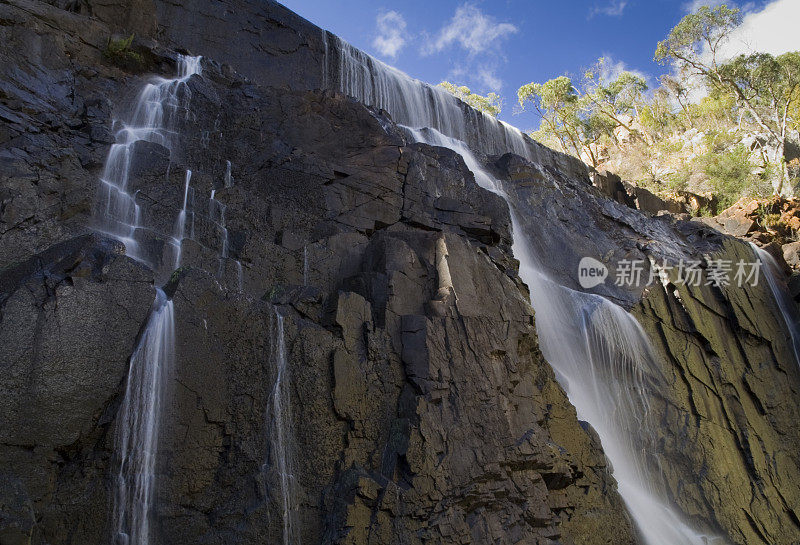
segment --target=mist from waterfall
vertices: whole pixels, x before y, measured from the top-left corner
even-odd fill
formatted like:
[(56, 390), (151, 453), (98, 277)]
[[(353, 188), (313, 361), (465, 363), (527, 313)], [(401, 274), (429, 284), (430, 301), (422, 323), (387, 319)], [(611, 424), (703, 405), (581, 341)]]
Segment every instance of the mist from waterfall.
[(114, 543), (121, 545), (147, 545), (150, 541), (150, 518), (156, 484), (155, 467), (159, 436), (159, 430), (167, 377), (173, 366), (175, 345), (174, 307), (163, 291), (159, 289), (145, 328), (131, 357), (125, 392), (116, 421), (115, 453), (119, 458), (119, 470), (115, 479), (114, 502)]
[[(177, 115), (188, 115), (187, 105), (191, 94), (186, 84), (190, 77), (201, 72), (200, 57), (178, 55), (178, 77), (168, 79), (159, 77), (146, 84), (138, 96), (132, 113), (127, 121), (115, 121), (116, 135), (105, 162), (95, 213), (95, 226), (97, 230), (121, 240), (125, 245), (127, 254), (137, 260), (153, 265), (141, 246), (142, 213), (134, 194), (130, 193), (129, 185), (132, 162), (133, 147), (137, 142), (144, 141), (156, 143), (171, 151), (174, 144), (174, 127)], [(173, 242), (175, 259), (179, 262), (181, 239)], [(187, 188), (191, 174), (187, 173)]]
[(296, 504), (296, 489), (295, 485), (292, 440), (294, 427), (291, 408), (290, 381), (285, 336), (284, 317), (280, 310), (275, 308), (271, 325), (272, 349), (271, 360), (274, 377), (273, 386), (270, 393), (266, 416), (267, 426), (270, 431), (269, 438), (269, 458), (264, 467), (268, 482), (277, 485), (277, 503), (281, 518), (281, 529), (282, 545), (292, 545), (296, 543), (295, 530)]
[(800, 366), (800, 314), (785, 282), (783, 273), (776, 259), (766, 251), (751, 242), (750, 244), (756, 256), (761, 263), (761, 269), (778, 307), (789, 334), (795, 361)]
[(480, 186), (501, 196), (508, 203), (513, 229), (513, 254), (520, 263), (519, 275), (529, 286), (542, 353), (555, 371), (580, 419), (588, 421), (597, 432), (618, 484), (619, 492), (646, 545), (705, 545), (711, 543), (723, 543), (721, 539), (705, 535), (692, 529), (669, 502), (660, 476), (654, 468), (658, 466), (658, 455), (654, 430), (658, 423), (651, 419), (649, 400), (655, 392), (666, 387), (657, 358), (644, 331), (634, 317), (617, 305), (602, 297), (573, 290), (559, 284), (546, 274), (527, 237), (537, 233), (527, 233), (521, 228), (514, 202), (502, 188), (502, 184), (487, 171), (464, 143), (433, 130), (404, 127), (414, 141), (451, 149), (460, 155)]

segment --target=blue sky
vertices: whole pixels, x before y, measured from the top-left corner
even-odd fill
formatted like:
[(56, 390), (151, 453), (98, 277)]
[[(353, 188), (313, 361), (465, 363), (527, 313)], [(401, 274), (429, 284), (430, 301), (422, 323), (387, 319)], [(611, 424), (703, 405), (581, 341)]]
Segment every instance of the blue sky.
[[(565, 74), (578, 74), (601, 56), (607, 56), (618, 69), (630, 69), (646, 74), (654, 85), (659, 75), (670, 70), (651, 61), (656, 45), (687, 12), (698, 5), (721, 3), (721, 0), (408, 0), (402, 2), (382, 0), (281, 0), (283, 4), (312, 22), (338, 35), (355, 46), (419, 79), (432, 83), (446, 79), (483, 94), (494, 90), (504, 98), (504, 108), (500, 117), (524, 130), (536, 128), (538, 122), (533, 115), (516, 113), (516, 89), (527, 82), (545, 80)], [(731, 52), (756, 49), (777, 53), (800, 48), (800, 34), (794, 27), (800, 19), (800, 0), (758, 0), (739, 5), (747, 16)]]

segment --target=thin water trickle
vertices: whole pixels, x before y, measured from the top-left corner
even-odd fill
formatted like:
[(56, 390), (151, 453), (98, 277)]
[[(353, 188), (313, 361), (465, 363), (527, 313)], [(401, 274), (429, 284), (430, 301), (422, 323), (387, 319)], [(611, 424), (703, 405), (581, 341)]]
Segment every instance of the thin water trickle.
[(750, 244), (761, 264), (761, 268), (767, 281), (769, 287), (778, 307), (789, 334), (795, 361), (800, 366), (800, 314), (784, 280), (784, 276), (777, 261), (766, 251), (760, 248), (751, 242)]
[[(229, 241), (229, 232), (226, 223), (226, 206), (215, 198), (217, 191), (212, 188), (208, 206), (208, 219), (215, 224), (219, 231), (221, 248), (218, 260), (217, 275), (217, 279), (221, 281), (225, 278), (227, 265), (232, 261), (236, 270), (237, 291), (242, 292), (243, 288), (243, 269), (241, 263), (236, 259), (230, 258)], [(229, 161), (226, 161), (225, 183), (227, 188), (232, 186), (230, 172), (231, 167)]]
[(272, 362), (274, 366), (274, 381), (268, 406), (267, 423), (270, 430), (270, 462), (266, 466), (275, 476), (279, 490), (278, 504), (280, 509), (282, 544), (287, 545), (295, 543), (294, 530), (294, 505), (295, 499), (291, 441), (293, 428), (290, 393), (290, 379), (288, 371), (288, 362), (285, 338), (284, 317), (276, 307), (272, 324)]
[(131, 357), (125, 394), (117, 417), (115, 450), (120, 462), (116, 479), (114, 509), (114, 530), (115, 542), (119, 545), (146, 545), (151, 541), (150, 518), (156, 485), (155, 464), (158, 447), (159, 431), (166, 380), (173, 364), (175, 339), (174, 314), (173, 302), (167, 298), (163, 291), (157, 290), (156, 298), (145, 328)]
[(233, 179), (231, 171), (232, 167), (230, 160), (226, 160), (226, 169), (224, 177), (224, 187), (227, 188), (233, 187)]
[(185, 183), (183, 202), (182, 208), (178, 215), (173, 232), (172, 243), (175, 255), (174, 269), (177, 269), (180, 265), (182, 251), (182, 247), (185, 231), (187, 212), (188, 197), (192, 172), (191, 170), (186, 170)]

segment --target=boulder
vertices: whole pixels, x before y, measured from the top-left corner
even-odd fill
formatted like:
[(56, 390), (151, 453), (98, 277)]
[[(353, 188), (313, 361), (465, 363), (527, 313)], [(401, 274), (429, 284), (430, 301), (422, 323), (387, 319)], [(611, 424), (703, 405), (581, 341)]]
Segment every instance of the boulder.
[(792, 243), (785, 244), (781, 247), (784, 260), (792, 269), (796, 270), (800, 269), (800, 242), (790, 242)]

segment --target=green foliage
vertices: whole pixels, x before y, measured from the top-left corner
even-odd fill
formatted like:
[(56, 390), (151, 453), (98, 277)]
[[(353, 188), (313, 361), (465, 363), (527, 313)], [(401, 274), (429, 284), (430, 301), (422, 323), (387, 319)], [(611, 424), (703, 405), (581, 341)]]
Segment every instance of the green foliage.
[(711, 217), (715, 216), (715, 212), (710, 205), (702, 205), (697, 212), (698, 217)]
[(709, 182), (714, 192), (719, 198), (721, 208), (727, 208), (742, 197), (763, 199), (768, 197), (772, 192), (771, 184), (764, 177), (753, 174), (753, 165), (750, 161), (750, 151), (744, 146), (739, 144), (726, 151), (712, 151), (699, 158), (699, 163), (704, 173), (708, 176)]
[[(706, 147), (710, 153), (721, 153), (726, 151), (737, 145), (739, 138), (737, 134), (726, 131), (708, 130), (704, 135), (703, 139)], [(749, 159), (749, 150), (745, 150)]]
[(665, 137), (674, 129), (677, 123), (678, 116), (673, 110), (670, 101), (669, 95), (664, 89), (660, 88), (654, 92), (652, 100), (642, 105), (639, 109), (638, 121), (643, 129), (647, 131), (652, 139), (655, 140)]
[[(738, 9), (722, 5), (713, 8), (705, 6), (684, 17), (657, 47), (654, 60), (676, 68), (672, 75), (662, 76), (659, 87), (649, 94), (646, 80), (632, 72), (617, 73), (605, 58), (601, 58), (578, 78), (565, 75), (543, 82), (532, 82), (518, 88), (517, 97), (521, 108), (535, 111), (540, 116), (540, 126), (530, 135), (544, 143), (581, 158), (596, 169), (608, 154), (611, 159), (609, 167), (627, 180), (633, 181), (662, 195), (684, 190), (699, 192), (714, 191), (724, 208), (742, 197), (765, 198), (773, 193), (773, 185), (780, 187), (787, 175), (784, 147), (789, 130), (800, 129), (800, 51), (776, 56), (761, 53), (741, 56), (724, 62), (719, 55), (732, 33), (743, 21)], [(706, 86), (704, 96), (699, 101), (691, 98), (697, 84)], [(764, 144), (753, 151), (741, 142), (751, 145), (752, 139)]]
[(491, 92), (485, 96), (473, 93), (467, 86), (458, 86), (446, 81), (442, 81), (438, 86), (444, 89), (474, 108), (495, 117), (501, 112), (502, 101), (497, 93)]
[(639, 75), (623, 71), (610, 81), (603, 76), (608, 72), (606, 59), (601, 58), (586, 72), (577, 87), (569, 76), (561, 76), (542, 83), (532, 82), (519, 88), (517, 94), (521, 108), (532, 108), (537, 112), (541, 120), (539, 129), (534, 134), (559, 143), (561, 150), (579, 157), (588, 156), (593, 166), (597, 166), (596, 146), (602, 142), (616, 140), (615, 129), (622, 126), (633, 132), (627, 122), (644, 103), (644, 93), (647, 89), (646, 81)]
[(664, 63), (668, 61), (676, 62), (679, 66), (690, 68), (694, 70), (710, 70), (703, 58), (706, 48), (715, 61), (718, 50), (729, 37), (731, 33), (741, 22), (741, 15), (738, 9), (732, 9), (723, 4), (713, 8), (702, 6), (696, 12), (686, 15), (671, 31), (666, 39), (658, 43), (654, 58), (657, 62)]
[(103, 56), (113, 64), (125, 70), (136, 71), (143, 71), (146, 67), (146, 62), (144, 56), (140, 53), (131, 48), (134, 38), (132, 33), (128, 38), (123, 38), (115, 40), (109, 38), (106, 46), (103, 52)]

